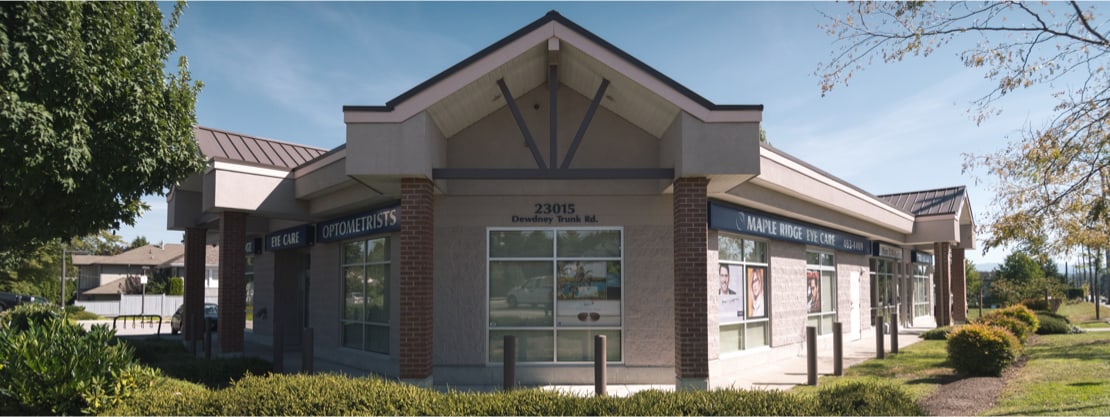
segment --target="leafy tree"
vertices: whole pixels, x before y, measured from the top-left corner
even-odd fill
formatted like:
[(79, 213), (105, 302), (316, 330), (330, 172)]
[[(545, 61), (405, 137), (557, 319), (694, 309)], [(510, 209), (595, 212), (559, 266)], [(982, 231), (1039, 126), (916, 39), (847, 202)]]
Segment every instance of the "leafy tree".
[(143, 236), (137, 236), (128, 246), (125, 250), (128, 250), (137, 248), (150, 245), (147, 239)]
[(1024, 127), (1020, 139), (992, 154), (966, 156), (965, 170), (981, 169), (1000, 179), (995, 196), (996, 212), (991, 214), (985, 249), (1011, 243), (1025, 244), (1024, 249), (1056, 248), (1056, 252), (1083, 245), (1103, 249), (1110, 240), (1110, 160), (1106, 155), (1110, 141), (1110, 104), (1110, 72), (1107, 67), (1110, 51), (1107, 26), (1102, 23), (1105, 4), (1070, 2), (853, 2), (845, 16), (829, 16), (827, 31), (838, 38), (842, 46), (818, 70), (824, 95), (875, 60), (890, 64), (912, 56), (930, 56), (952, 42), (967, 45), (959, 56), (966, 67), (982, 70), (994, 84), (974, 102), (977, 122), (998, 112), (999, 100), (1014, 91), (1042, 84), (1054, 90), (1048, 99), (1056, 102), (1054, 116), (1041, 127)]
[(166, 63), (176, 47), (172, 35), (185, 4), (179, 2), (167, 21), (154, 2), (12, 2), (0, 6), (0, 214), (0, 257), (13, 256), (13, 251), (31, 251), (55, 239), (80, 236), (134, 222), (146, 207), (140, 199), (147, 194), (162, 194), (174, 184), (203, 168), (192, 130), (195, 120), (194, 104), (201, 84), (191, 80), (184, 56), (179, 59), (176, 72), (166, 72)]
[(1056, 277), (1047, 277), (1037, 262), (1027, 254), (1020, 252), (1015, 252), (1008, 255), (996, 271), (996, 279), (991, 284), (991, 288), (994, 295), (1007, 305), (1015, 304), (1023, 300), (1033, 298), (1042, 298), (1046, 300), (1049, 296), (1058, 297), (1063, 296), (1063, 285)]
[(965, 259), (966, 296), (968, 300), (967, 305), (979, 305), (982, 283), (982, 279), (973, 261)]
[[(17, 258), (7, 258), (0, 266), (0, 291), (28, 295), (39, 296), (56, 302), (61, 295), (60, 287), (62, 246), (60, 241), (55, 240), (26, 253), (22, 256)], [(67, 262), (67, 276), (75, 280), (77, 269)], [(74, 290), (72, 279), (67, 284), (67, 290)], [(72, 291), (66, 291), (70, 293), (68, 298), (72, 297)]]

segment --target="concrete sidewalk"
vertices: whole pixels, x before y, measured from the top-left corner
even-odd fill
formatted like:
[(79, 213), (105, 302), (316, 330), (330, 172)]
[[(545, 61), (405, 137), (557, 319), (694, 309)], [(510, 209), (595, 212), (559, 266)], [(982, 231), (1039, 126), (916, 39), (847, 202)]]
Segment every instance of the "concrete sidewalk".
[[(731, 383), (714, 385), (712, 389), (734, 388), (741, 389), (787, 390), (799, 385), (805, 385), (808, 378), (804, 344), (782, 348), (791, 350), (784, 359), (769, 361), (746, 368), (743, 374), (734, 376)], [(843, 365), (845, 369), (876, 357), (875, 331), (864, 331), (859, 340), (851, 340), (847, 333), (843, 342)], [(674, 391), (675, 384), (628, 385), (620, 384), (609, 384), (606, 393), (611, 396), (625, 396), (644, 390)], [(833, 358), (830, 338), (821, 342), (822, 347), (818, 351), (818, 376), (833, 375)], [(314, 365), (317, 372), (336, 372), (356, 376), (366, 376), (368, 371), (348, 367), (316, 357)], [(899, 329), (899, 347), (903, 348), (920, 341), (919, 335), (934, 326), (903, 328)], [(247, 337), (244, 355), (273, 361), (270, 346), (255, 342)], [(549, 385), (542, 388), (584, 396), (594, 396), (594, 385)], [(450, 389), (455, 391), (488, 392), (501, 390), (501, 385), (437, 385), (433, 387), (440, 390)], [(301, 351), (285, 351), (284, 369), (288, 372), (296, 372), (301, 369)], [(887, 357), (891, 356), (890, 334), (885, 334), (884, 339), (884, 351)]]

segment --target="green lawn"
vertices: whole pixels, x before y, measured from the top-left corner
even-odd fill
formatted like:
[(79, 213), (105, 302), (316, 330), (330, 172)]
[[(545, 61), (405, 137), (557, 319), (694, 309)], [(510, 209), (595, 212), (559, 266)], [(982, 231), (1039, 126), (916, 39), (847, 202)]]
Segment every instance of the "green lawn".
[(1072, 324), (1082, 328), (1095, 327), (1110, 327), (1106, 320), (1110, 320), (1110, 309), (1104, 306), (1100, 306), (1099, 319), (1095, 318), (1094, 303), (1084, 302), (1081, 303), (1066, 303), (1060, 307), (1057, 313), (1068, 317)]
[[(1110, 332), (1090, 332), (1079, 334), (1055, 335), (1037, 335), (1025, 349), (1027, 363), (1015, 372), (995, 406), (983, 414), (988, 415), (1110, 415)], [(932, 393), (943, 383), (957, 377), (947, 363), (946, 342), (924, 340), (903, 348), (899, 354), (888, 354), (886, 360), (873, 359), (845, 370), (844, 377), (825, 376), (819, 380), (819, 385), (854, 380), (881, 380), (899, 384), (916, 400), (923, 399)], [(1094, 320), (1094, 305), (1089, 302), (1062, 306), (1059, 313), (1068, 317), (1073, 323), (1094, 326), (1106, 323)], [(1101, 312), (1103, 320), (1110, 318), (1110, 309), (1103, 308)], [(814, 388), (801, 386), (794, 390), (807, 391)]]
[(1025, 350), (1029, 360), (1008, 383), (997, 405), (985, 414), (990, 415), (1110, 415), (1110, 332), (1091, 332), (1083, 334), (1037, 336), (1036, 341)]

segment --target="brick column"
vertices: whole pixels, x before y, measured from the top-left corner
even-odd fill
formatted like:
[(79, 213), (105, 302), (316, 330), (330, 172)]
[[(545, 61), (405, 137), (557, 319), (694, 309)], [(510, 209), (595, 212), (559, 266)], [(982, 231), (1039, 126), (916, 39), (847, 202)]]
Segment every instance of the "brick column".
[(674, 292), (676, 389), (708, 389), (709, 377), (709, 340), (708, 315), (709, 307), (708, 258), (708, 233), (707, 178), (679, 178), (674, 185), (673, 213), (674, 217)]
[(936, 322), (938, 326), (945, 326), (951, 324), (949, 319), (951, 310), (949, 295), (950, 290), (949, 283), (951, 272), (950, 268), (949, 249), (949, 244), (945, 242), (934, 242), (934, 278), (935, 288), (934, 309)]
[(247, 214), (239, 212), (222, 212), (220, 222), (220, 239), (219, 252), (220, 256), (219, 279), (219, 296), (218, 319), (219, 352), (224, 353), (243, 352), (244, 342), (246, 290), (245, 265), (245, 230)]
[(965, 248), (952, 248), (951, 271), (950, 283), (952, 296), (952, 310), (951, 321), (958, 323), (967, 323), (967, 317), (966, 278)]
[(434, 208), (433, 183), (425, 178), (406, 178), (401, 180), (401, 198), (400, 215), (401, 229), (399, 234), (400, 258), (398, 263), (399, 269), (400, 314), (399, 321), (400, 340), (399, 352), (400, 377), (403, 381), (429, 387), (432, 382), (433, 358), (433, 274)]
[(186, 315), (182, 328), (184, 341), (201, 340), (200, 335), (194, 335), (194, 323), (203, 319), (203, 315), (206, 247), (206, 229), (200, 228), (186, 228), (185, 233), (184, 262), (184, 302)]

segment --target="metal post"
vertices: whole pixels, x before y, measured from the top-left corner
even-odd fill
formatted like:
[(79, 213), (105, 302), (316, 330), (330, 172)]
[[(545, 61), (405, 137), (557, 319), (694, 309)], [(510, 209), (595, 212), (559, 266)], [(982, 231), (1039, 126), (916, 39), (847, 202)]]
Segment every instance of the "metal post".
[(273, 368), (274, 372), (279, 374), (284, 372), (284, 333), (282, 327), (275, 322), (274, 331), (274, 345), (272, 350), (273, 352)]
[(503, 339), (503, 351), (504, 355), (503, 364), (503, 388), (506, 392), (512, 390), (515, 385), (515, 371), (517, 354), (516, 353), (516, 337), (512, 335), (506, 335)]
[(898, 326), (897, 317), (898, 319), (898, 314), (895, 312), (891, 314), (890, 324), (891, 353), (895, 354), (899, 353)]
[(885, 358), (884, 345), (883, 322), (881, 314), (876, 322), (875, 329), (876, 357), (876, 358), (881, 359)]
[(817, 385), (817, 349), (816, 340), (817, 330), (815, 326), (806, 326), (806, 333), (807, 365), (807, 381), (808, 385), (815, 386)]
[(606, 336), (602, 335), (596, 335), (594, 339), (594, 358), (595, 396), (606, 396), (607, 377), (606, 368), (607, 361)]
[(833, 364), (834, 368), (833, 373), (836, 376), (843, 376), (843, 345), (842, 322), (833, 322)]
[(66, 266), (66, 249), (63, 248), (63, 255), (61, 261), (62, 266), (60, 303), (60, 307), (64, 310), (65, 304), (65, 294)]
[(303, 329), (302, 364), (302, 372), (308, 374), (314, 374), (314, 332), (312, 327), (306, 327)]

